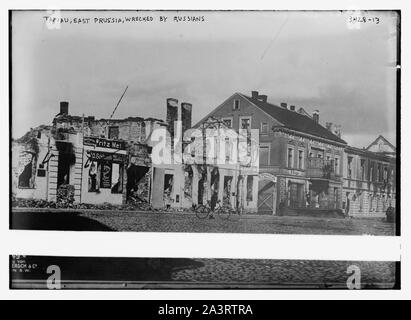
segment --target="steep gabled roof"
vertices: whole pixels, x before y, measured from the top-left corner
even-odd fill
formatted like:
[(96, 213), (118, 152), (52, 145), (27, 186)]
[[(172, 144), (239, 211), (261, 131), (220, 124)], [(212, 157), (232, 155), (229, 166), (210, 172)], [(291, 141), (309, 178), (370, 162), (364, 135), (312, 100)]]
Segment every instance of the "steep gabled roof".
[(333, 141), (344, 144), (348, 144), (344, 140), (335, 135), (331, 132), (310, 118), (305, 115), (299, 113), (295, 111), (291, 111), (287, 109), (256, 99), (250, 97), (242, 94), (248, 100), (263, 111), (284, 125), (284, 127), (297, 131)]
[(389, 146), (389, 147), (393, 149), (394, 153), (396, 151), (396, 147), (387, 140), (384, 136), (380, 135), (365, 149), (368, 150), (374, 145), (377, 144), (378, 140), (383, 140), (385, 144)]
[(194, 125), (193, 124), (192, 128), (196, 128), (197, 127), (202, 123), (208, 119), (210, 117), (218, 110), (224, 106), (224, 104), (235, 96), (237, 95), (244, 96), (241, 94), (236, 92), (236, 93), (233, 94), (222, 103), (206, 115)]

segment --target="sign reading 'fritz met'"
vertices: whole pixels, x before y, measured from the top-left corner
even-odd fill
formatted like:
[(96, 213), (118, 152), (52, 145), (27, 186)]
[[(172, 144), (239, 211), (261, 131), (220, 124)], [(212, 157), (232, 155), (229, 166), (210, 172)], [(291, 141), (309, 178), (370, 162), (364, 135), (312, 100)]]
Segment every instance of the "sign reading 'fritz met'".
[(83, 141), (84, 145), (96, 147), (125, 150), (125, 144), (123, 141), (119, 141), (109, 140), (103, 138), (89, 137), (84, 137)]

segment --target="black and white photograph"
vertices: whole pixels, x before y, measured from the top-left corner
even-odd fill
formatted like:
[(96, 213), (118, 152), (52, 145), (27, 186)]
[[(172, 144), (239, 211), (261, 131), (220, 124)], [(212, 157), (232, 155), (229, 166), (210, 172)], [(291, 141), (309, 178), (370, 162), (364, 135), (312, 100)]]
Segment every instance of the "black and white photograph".
[(398, 221), (400, 214), (397, 202), (397, 143), (398, 79), (400, 15), (397, 11), (47, 11), (22, 11), (10, 13), (12, 94), (11, 99), (11, 229), (108, 231), (360, 235), (393, 236), (399, 234)]
[(10, 288), (15, 289), (35, 289), (39, 290), (64, 289), (68, 290), (77, 289), (114, 289), (118, 290), (169, 289), (253, 289), (257, 287), (264, 290), (272, 289), (281, 290), (287, 289), (342, 290), (356, 289), (367, 290), (400, 289), (399, 281), (400, 263), (392, 261), (339, 261), (264, 259), (203, 259), (197, 258), (127, 258), (47, 256), (24, 256), (12, 255), (10, 259), (10, 271), (11, 275)]
[[(401, 9), (290, 10), (186, 10), (74, 9), (41, 8), (8, 10), (9, 54), (9, 235), (14, 246), (8, 253), (9, 289), (17, 294), (28, 289), (109, 290), (228, 290), (361, 290), (400, 291), (401, 285), (400, 141), (401, 83)], [(252, 237), (264, 246), (253, 248)], [(48, 247), (33, 247), (30, 240)], [(157, 315), (174, 315), (165, 309)], [(307, 254), (298, 258), (296, 251)], [(321, 251), (329, 241), (329, 249)]]

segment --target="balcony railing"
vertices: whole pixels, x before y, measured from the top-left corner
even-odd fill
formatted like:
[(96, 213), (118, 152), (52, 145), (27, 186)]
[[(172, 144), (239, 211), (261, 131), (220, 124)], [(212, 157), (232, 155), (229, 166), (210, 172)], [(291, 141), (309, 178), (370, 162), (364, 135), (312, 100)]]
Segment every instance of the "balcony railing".
[(307, 163), (307, 167), (306, 172), (307, 176), (313, 178), (317, 178), (334, 179), (335, 177), (335, 171), (334, 160), (326, 160), (321, 158), (309, 157)]

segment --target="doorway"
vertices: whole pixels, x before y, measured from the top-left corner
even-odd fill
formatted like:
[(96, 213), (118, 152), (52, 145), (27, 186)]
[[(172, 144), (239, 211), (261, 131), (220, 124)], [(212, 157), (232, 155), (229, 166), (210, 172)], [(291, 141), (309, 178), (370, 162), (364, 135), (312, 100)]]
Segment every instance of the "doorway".
[(275, 214), (276, 200), (275, 186), (275, 182), (270, 180), (259, 180), (258, 187), (258, 213), (261, 214)]

